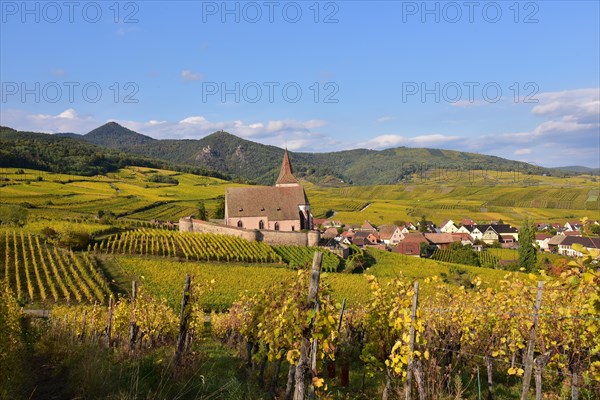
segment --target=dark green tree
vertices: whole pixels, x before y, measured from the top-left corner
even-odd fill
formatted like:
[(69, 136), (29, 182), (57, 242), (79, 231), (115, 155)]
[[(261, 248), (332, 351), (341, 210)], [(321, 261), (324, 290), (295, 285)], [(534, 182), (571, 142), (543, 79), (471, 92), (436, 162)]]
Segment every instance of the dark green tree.
[(535, 228), (533, 224), (530, 224), (528, 219), (525, 219), (518, 234), (519, 247), (518, 251), (519, 257), (519, 267), (524, 269), (525, 271), (530, 272), (535, 269), (537, 261), (537, 250), (534, 245), (535, 241)]
[(460, 264), (471, 265), (476, 266), (480, 266), (480, 262), (479, 258), (478, 253), (474, 251), (470, 245), (464, 245), (460, 242), (455, 242), (450, 245), (450, 262)]
[(206, 221), (207, 219), (207, 212), (206, 210), (204, 201), (202, 201), (199, 203), (198, 210), (198, 219)]
[(426, 217), (424, 214), (421, 218), (419, 225), (419, 231), (423, 233), (428, 232), (427, 225)]
[(214, 218), (217, 219), (223, 219), (225, 216), (225, 200), (224, 196), (219, 196), (219, 201), (217, 205), (217, 207), (214, 213)]

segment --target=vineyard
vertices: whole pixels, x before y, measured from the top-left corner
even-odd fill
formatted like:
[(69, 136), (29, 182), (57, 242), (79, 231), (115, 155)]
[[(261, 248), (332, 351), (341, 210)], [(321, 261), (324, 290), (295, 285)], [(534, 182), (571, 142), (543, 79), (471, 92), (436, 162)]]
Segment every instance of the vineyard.
[[(311, 247), (287, 246), (279, 245), (277, 246), (273, 246), (273, 250), (292, 268), (304, 268), (310, 265), (314, 252), (319, 250), (317, 248)], [(336, 272), (343, 268), (343, 261), (336, 255), (328, 251), (324, 251), (323, 258), (322, 269), (326, 272)]]
[(113, 235), (97, 244), (93, 248), (94, 252), (113, 254), (133, 254), (185, 258), (186, 260), (228, 262), (270, 263), (281, 262), (281, 257), (274, 252), (271, 247), (261, 242), (250, 242), (240, 238), (224, 235), (205, 234), (147, 229), (145, 228)]
[[(479, 265), (483, 267), (492, 268), (496, 267), (499, 263), (499, 258), (487, 251), (476, 252), (479, 261)], [(432, 260), (454, 263), (455, 259), (453, 249), (448, 248), (442, 249), (436, 248), (431, 257)]]
[(13, 231), (5, 230), (4, 234), (0, 236), (0, 247), (4, 254), (0, 263), (0, 278), (12, 288), (18, 299), (28, 303), (37, 302), (44, 302), (75, 301), (79, 303), (104, 303), (110, 292), (108, 284), (97, 264), (96, 258), (88, 253), (76, 253), (64, 250), (44, 242), (37, 236), (22, 231)]
[[(478, 393), (491, 398), (519, 398), (518, 393), (496, 392), (498, 381), (513, 387), (527, 399), (535, 388), (536, 400), (569, 392), (571, 398), (598, 398), (600, 391), (600, 319), (597, 301), (600, 278), (597, 273), (574, 268), (556, 280), (536, 283), (536, 277), (518, 278), (508, 274), (499, 289), (481, 289), (481, 280), (475, 279), (476, 290), (452, 290), (436, 277), (426, 279), (422, 286), (435, 295), (420, 299), (420, 285), (400, 277), (384, 284), (370, 277), (371, 295), (364, 308), (347, 309), (331, 301), (331, 291), (324, 277), (314, 302), (306, 304), (306, 293), (315, 293), (308, 289), (309, 271), (300, 271), (298, 276), (253, 296), (242, 296), (227, 313), (213, 315), (211, 326), (214, 335), (235, 349), (255, 371), (260, 382), (265, 380), (265, 365), (272, 364), (275, 371), (282, 369), (282, 361), (287, 361), (289, 377), (308, 376), (310, 394), (325, 395), (329, 388), (348, 387), (352, 369), (355, 376), (377, 376), (384, 381), (382, 391), (365, 397), (396, 398), (429, 399), (452, 398), (477, 398)], [(276, 393), (277, 377), (271, 379), (271, 393)], [(295, 389), (288, 384), (284, 398)]]

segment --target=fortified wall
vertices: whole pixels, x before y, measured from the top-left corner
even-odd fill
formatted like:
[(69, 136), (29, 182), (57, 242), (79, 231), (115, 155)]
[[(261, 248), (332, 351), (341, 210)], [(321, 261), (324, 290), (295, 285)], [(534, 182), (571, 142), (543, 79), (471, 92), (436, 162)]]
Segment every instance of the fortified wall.
[(242, 238), (251, 241), (261, 241), (271, 245), (317, 246), (320, 238), (320, 231), (296, 232), (265, 230), (259, 230), (255, 229), (251, 230), (240, 228), (215, 224), (200, 220), (185, 217), (179, 220), (179, 232), (192, 232), (209, 233), (234, 236)]

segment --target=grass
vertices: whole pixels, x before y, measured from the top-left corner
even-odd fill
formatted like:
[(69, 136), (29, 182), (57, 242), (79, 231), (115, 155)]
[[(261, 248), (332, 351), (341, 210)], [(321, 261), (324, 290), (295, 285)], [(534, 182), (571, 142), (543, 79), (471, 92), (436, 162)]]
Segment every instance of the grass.
[[(180, 300), (181, 290), (186, 274), (192, 274), (194, 283), (199, 289), (200, 300), (206, 311), (227, 309), (242, 293), (255, 293), (279, 281), (294, 276), (297, 272), (281, 267), (267, 266), (263, 264), (200, 262), (185, 262), (160, 258), (127, 256), (104, 256), (103, 263), (109, 274), (123, 293), (128, 291), (132, 280), (137, 280), (147, 287), (154, 295), (167, 299), (172, 308), (176, 308)], [(368, 250), (377, 263), (367, 270), (365, 274), (331, 273), (324, 272), (321, 279), (332, 287), (334, 299), (339, 303), (345, 298), (350, 307), (359, 307), (369, 299), (370, 291), (365, 275), (372, 274), (384, 282), (399, 276), (414, 280), (421, 280), (436, 275), (449, 274), (452, 264), (425, 259), (415, 258), (378, 250)], [(506, 274), (506, 271), (460, 265), (459, 267), (469, 272), (473, 278), (477, 276), (481, 278), (484, 286), (496, 287)]]

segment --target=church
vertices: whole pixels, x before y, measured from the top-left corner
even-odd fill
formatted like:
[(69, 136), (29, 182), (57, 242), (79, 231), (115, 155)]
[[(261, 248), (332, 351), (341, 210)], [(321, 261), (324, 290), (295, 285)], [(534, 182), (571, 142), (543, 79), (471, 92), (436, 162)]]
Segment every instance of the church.
[(281, 231), (292, 231), (311, 230), (313, 226), (313, 220), (310, 210), (310, 206), (305, 191), (293, 174), (292, 166), (286, 149), (284, 154), (280, 172), (275, 186), (260, 186), (237, 188), (227, 188), (225, 195), (225, 224), (236, 228)]

